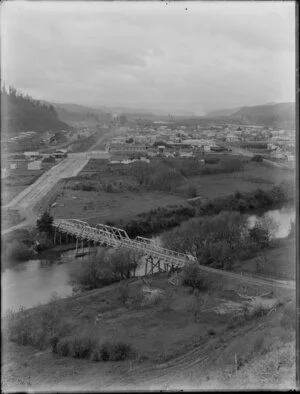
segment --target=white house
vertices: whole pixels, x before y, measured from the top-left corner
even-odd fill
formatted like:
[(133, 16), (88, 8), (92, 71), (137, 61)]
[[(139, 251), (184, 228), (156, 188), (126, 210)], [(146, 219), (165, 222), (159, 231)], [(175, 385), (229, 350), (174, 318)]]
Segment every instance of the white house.
[(33, 162), (29, 162), (28, 165), (28, 170), (40, 170), (42, 167), (42, 162), (40, 161), (31, 161)]

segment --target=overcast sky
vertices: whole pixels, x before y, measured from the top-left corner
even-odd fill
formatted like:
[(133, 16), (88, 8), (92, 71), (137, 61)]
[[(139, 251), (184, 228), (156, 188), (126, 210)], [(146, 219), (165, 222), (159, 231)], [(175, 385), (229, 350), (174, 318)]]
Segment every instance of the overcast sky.
[(295, 2), (178, 2), (174, 3), (158, 2), (57, 2), (2, 2), (2, 80), (37, 98), (57, 102), (74, 103), (93, 106), (124, 106), (132, 108), (161, 109), (174, 113), (180, 109), (200, 114), (212, 109), (238, 107), (245, 105), (256, 105), (268, 102), (295, 101)]

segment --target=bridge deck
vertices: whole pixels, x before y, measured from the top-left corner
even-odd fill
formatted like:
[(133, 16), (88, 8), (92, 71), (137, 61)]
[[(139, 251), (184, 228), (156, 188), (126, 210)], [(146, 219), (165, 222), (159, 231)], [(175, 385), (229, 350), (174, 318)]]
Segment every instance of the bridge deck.
[(87, 223), (79, 220), (71, 219), (55, 219), (53, 225), (60, 232), (72, 235), (79, 239), (86, 240), (99, 244), (105, 244), (109, 246), (117, 248), (120, 247), (130, 248), (146, 255), (150, 255), (174, 266), (181, 267), (187, 262), (190, 261), (190, 257), (186, 254), (181, 253), (158, 246), (157, 244), (150, 239), (141, 237), (136, 237), (135, 239), (131, 239), (125, 230), (102, 224), (98, 224), (94, 227), (92, 227)]

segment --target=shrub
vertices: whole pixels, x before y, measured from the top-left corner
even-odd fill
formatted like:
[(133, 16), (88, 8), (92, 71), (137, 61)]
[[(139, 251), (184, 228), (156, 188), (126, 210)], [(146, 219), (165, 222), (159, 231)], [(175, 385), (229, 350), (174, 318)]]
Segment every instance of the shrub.
[(187, 190), (187, 197), (189, 198), (193, 198), (197, 196), (197, 189), (194, 185), (190, 185)]
[(268, 313), (269, 309), (269, 308), (263, 305), (256, 305), (252, 310), (249, 314), (250, 319), (251, 317), (253, 318), (265, 316)]
[(143, 302), (144, 296), (142, 289), (142, 285), (138, 287), (133, 289), (133, 290), (130, 295), (129, 300), (129, 304), (132, 309), (137, 309), (141, 307)]
[(8, 328), (9, 338), (11, 341), (21, 345), (32, 345), (32, 346), (42, 350), (51, 345), (54, 350), (56, 350), (58, 339), (63, 335), (67, 335), (70, 330), (70, 326), (62, 318), (65, 310), (56, 302), (52, 301), (37, 311), (29, 311), (22, 308), (17, 312), (11, 314), (8, 320)]
[(251, 240), (258, 245), (263, 248), (269, 245), (269, 238), (267, 230), (263, 228), (260, 224), (261, 223), (256, 222), (254, 227), (250, 229), (249, 230), (249, 235)]
[(263, 156), (259, 155), (254, 155), (251, 159), (251, 161), (259, 162), (263, 162)]
[(216, 332), (211, 328), (207, 330), (207, 334), (210, 336), (212, 336), (216, 335)]
[(93, 349), (95, 349), (97, 345), (97, 343), (95, 339), (90, 336), (82, 335), (78, 336), (76, 336), (71, 338), (70, 343), (70, 355), (75, 358), (88, 358), (91, 356)]
[(48, 234), (50, 236), (52, 236), (54, 232), (53, 226), (53, 218), (48, 211), (45, 211), (42, 215), (37, 221), (37, 228), (39, 232), (44, 232)]
[(103, 343), (100, 348), (100, 352), (101, 360), (104, 361), (122, 361), (128, 358), (134, 353), (131, 345), (122, 341), (118, 341), (114, 343), (108, 342)]
[(125, 283), (123, 286), (121, 283), (118, 289), (118, 298), (122, 303), (123, 305), (127, 305), (126, 304), (129, 298), (129, 288), (128, 283)]
[(69, 337), (64, 337), (66, 338), (61, 338), (57, 343), (55, 349), (55, 353), (56, 353), (62, 356), (67, 357), (65, 356), (70, 356), (71, 352), (71, 342)]
[(22, 242), (15, 240), (12, 241), (8, 243), (9, 244), (4, 245), (3, 250), (4, 259), (3, 260), (7, 261), (6, 265), (9, 265), (8, 261), (9, 262), (13, 263), (25, 261), (33, 257), (33, 250), (31, 249), (26, 245)]
[(296, 310), (295, 305), (291, 304), (290, 305), (286, 305), (282, 316), (280, 320), (280, 325), (285, 329), (291, 329), (295, 330), (296, 328)]
[(197, 263), (188, 263), (183, 267), (182, 274), (182, 284), (185, 286), (189, 286), (193, 288), (193, 289), (197, 289), (201, 291), (205, 291), (208, 290), (209, 286), (207, 281), (202, 277), (202, 273)]

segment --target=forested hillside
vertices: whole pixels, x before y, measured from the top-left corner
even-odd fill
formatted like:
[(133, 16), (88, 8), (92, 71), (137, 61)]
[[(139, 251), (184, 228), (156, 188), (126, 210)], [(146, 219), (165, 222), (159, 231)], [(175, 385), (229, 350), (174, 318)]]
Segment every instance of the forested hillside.
[(65, 110), (65, 109), (58, 107), (55, 108), (55, 109), (60, 120), (66, 123), (71, 124), (74, 122), (80, 122), (84, 121), (85, 122), (98, 124), (100, 121), (98, 117), (92, 113), (88, 112), (84, 114)]
[(113, 118), (109, 112), (103, 111), (100, 109), (90, 107), (76, 104), (56, 103), (43, 102), (47, 105), (53, 105), (57, 113), (59, 119), (64, 122), (70, 124), (77, 122), (84, 122), (90, 124), (109, 124)]
[(240, 109), (240, 110), (233, 114), (234, 117), (240, 118), (240, 119), (251, 123), (263, 125), (271, 127), (288, 128), (295, 128), (295, 103), (279, 103), (277, 104), (263, 105), (259, 106), (249, 107), (244, 107)]
[(294, 129), (295, 127), (295, 103), (284, 103), (268, 104), (256, 106), (245, 106), (238, 109), (222, 109), (209, 112), (205, 115), (208, 118), (215, 118), (219, 120), (223, 120), (225, 122), (242, 122), (246, 124), (255, 124), (268, 127)]
[(3, 86), (1, 90), (1, 110), (2, 116), (1, 129), (2, 133), (12, 135), (27, 131), (66, 130), (70, 127), (65, 123), (59, 120), (56, 112), (53, 106), (48, 106), (33, 98), (28, 95), (25, 95), (10, 86), (8, 90)]

